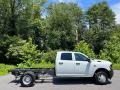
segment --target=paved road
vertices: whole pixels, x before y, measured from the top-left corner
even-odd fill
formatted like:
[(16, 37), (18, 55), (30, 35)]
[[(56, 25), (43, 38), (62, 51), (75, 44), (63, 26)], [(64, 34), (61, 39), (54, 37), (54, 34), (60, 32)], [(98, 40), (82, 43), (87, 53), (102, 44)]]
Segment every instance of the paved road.
[(15, 80), (14, 81), (14, 76), (10, 75), (11, 74), (4, 76), (0, 76), (0, 90), (120, 90), (120, 71), (116, 71), (118, 70), (114, 71), (114, 76), (111, 81), (112, 81), (112, 82), (106, 85), (96, 85), (88, 79), (57, 79), (46, 81), (43, 83), (42, 83), (39, 81), (37, 81), (35, 85), (32, 87), (20, 87), (20, 84), (17, 84)]

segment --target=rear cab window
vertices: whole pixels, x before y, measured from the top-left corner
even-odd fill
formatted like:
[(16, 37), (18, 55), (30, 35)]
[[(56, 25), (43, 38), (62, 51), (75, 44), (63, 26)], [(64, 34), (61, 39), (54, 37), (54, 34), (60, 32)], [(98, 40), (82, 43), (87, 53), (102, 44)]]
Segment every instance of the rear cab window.
[(72, 53), (61, 53), (61, 60), (63, 60), (72, 61)]

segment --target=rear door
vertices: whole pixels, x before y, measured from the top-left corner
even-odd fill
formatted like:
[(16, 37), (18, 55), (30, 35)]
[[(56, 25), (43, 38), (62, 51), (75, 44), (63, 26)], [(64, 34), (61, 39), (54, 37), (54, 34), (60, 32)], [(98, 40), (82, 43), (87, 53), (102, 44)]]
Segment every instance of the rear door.
[(59, 76), (65, 76), (63, 77), (67, 76), (66, 77), (70, 76), (74, 74), (74, 62), (73, 64), (74, 60), (73, 62), (73, 57), (72, 53), (61, 53), (60, 58), (59, 56), (59, 60), (56, 60), (56, 75)]

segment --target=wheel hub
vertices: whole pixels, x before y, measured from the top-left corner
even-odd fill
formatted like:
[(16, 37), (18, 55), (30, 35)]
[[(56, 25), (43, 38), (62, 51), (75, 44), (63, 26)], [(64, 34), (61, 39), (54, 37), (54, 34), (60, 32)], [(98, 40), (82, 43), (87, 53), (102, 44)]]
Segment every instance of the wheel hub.
[(23, 83), (26, 85), (30, 84), (32, 80), (32, 78), (28, 75), (27, 75), (23, 77)]
[(102, 74), (98, 76), (98, 80), (103, 83), (106, 82), (106, 77)]

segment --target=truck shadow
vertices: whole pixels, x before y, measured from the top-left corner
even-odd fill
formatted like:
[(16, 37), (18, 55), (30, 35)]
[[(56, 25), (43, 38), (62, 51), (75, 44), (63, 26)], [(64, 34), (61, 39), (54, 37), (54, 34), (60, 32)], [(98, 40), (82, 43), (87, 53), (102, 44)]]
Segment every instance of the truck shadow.
[[(53, 80), (53, 84), (58, 85), (63, 85), (67, 84), (65, 85), (69, 84), (67, 85), (72, 84), (72, 85), (75, 84), (83, 84), (81, 85), (91, 84), (98, 85), (96, 84), (95, 83), (92, 78), (54, 78)], [(110, 82), (109, 80), (107, 84), (111, 84), (111, 80)]]
[(20, 80), (13, 80), (8, 83), (8, 84), (12, 83), (16, 83), (14, 84), (17, 85), (20, 83)]
[(53, 80), (53, 84), (57, 85), (70, 84), (94, 84), (93, 80), (90, 78), (54, 78)]
[[(55, 85), (68, 85), (73, 84), (71, 85), (77, 84), (85, 85), (88, 84), (98, 85), (96, 84), (95, 84), (92, 78), (54, 78), (50, 80), (39, 80), (35, 81), (36, 84), (45, 83), (53, 83)], [(8, 83), (15, 83), (16, 85), (20, 84), (20, 81), (18, 80), (14, 80)], [(110, 81), (106, 84), (111, 84), (111, 81)]]

